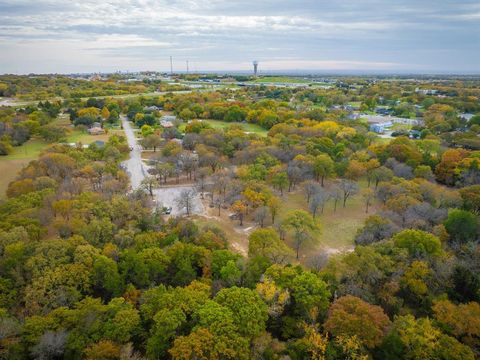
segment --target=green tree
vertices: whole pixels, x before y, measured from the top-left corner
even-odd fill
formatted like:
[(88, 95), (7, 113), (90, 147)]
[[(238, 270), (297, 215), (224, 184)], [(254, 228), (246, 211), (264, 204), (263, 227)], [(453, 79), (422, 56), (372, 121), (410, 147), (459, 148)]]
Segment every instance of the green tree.
[(215, 301), (231, 310), (233, 317), (234, 323), (238, 328), (239, 333), (243, 336), (250, 338), (256, 336), (265, 331), (266, 323), (268, 316), (267, 307), (257, 293), (252, 290), (245, 288), (232, 287), (223, 289), (215, 296)]
[(302, 210), (293, 210), (287, 214), (285, 218), (282, 223), (282, 226), (293, 231), (294, 235), (293, 235), (295, 244), (296, 256), (297, 260), (299, 257), (299, 251), (301, 246), (306, 240), (310, 239), (315, 231), (319, 232), (319, 228), (311, 215), (307, 212)]
[(311, 321), (315, 322), (317, 316), (324, 313), (327, 308), (329, 303), (329, 299), (331, 295), (326, 283), (315, 274), (311, 272), (306, 271), (293, 278), (291, 286), (291, 294), (294, 301), (294, 308), (298, 314)]
[(118, 270), (117, 263), (111, 259), (105, 256), (101, 255), (96, 258), (93, 264), (93, 286), (95, 290), (99, 291), (103, 298), (109, 298), (115, 296), (120, 295), (123, 289), (122, 288), (121, 279)]
[(287, 187), (289, 182), (287, 173), (283, 171), (276, 173), (272, 176), (270, 181), (273, 186), (279, 190), (280, 190), (282, 196), (283, 194), (283, 190)]
[(147, 355), (151, 358), (161, 358), (165, 356), (167, 351), (170, 347), (179, 329), (186, 320), (185, 314), (179, 309), (168, 310), (166, 309), (162, 309), (153, 317), (154, 324), (151, 331), (151, 334), (147, 341)]
[(286, 263), (293, 254), (292, 250), (281, 240), (277, 232), (271, 228), (265, 228), (263, 229), (256, 229), (249, 237), (249, 246), (248, 253), (249, 257), (261, 256), (269, 259), (273, 263)]
[(324, 185), (324, 180), (334, 174), (334, 163), (330, 156), (326, 154), (320, 154), (315, 157), (313, 164), (313, 169), (316, 179), (321, 182), (322, 188)]
[(448, 217), (444, 223), (446, 229), (450, 237), (450, 242), (456, 242), (463, 243), (474, 240), (476, 240), (478, 223), (477, 218), (475, 215), (468, 211), (456, 209), (449, 212)]
[(408, 229), (402, 231), (394, 236), (393, 240), (396, 247), (403, 248), (407, 249), (411, 255), (417, 256), (434, 255), (439, 255), (442, 253), (441, 244), (440, 240), (432, 234), (419, 230), (412, 230)]
[(398, 336), (403, 347), (403, 358), (412, 360), (421, 359), (431, 360), (443, 359), (474, 360), (474, 353), (466, 346), (461, 344), (455, 339), (444, 334), (438, 329), (433, 326), (431, 321), (427, 318), (422, 318), (417, 320), (411, 315), (397, 317), (394, 322), (394, 331)]

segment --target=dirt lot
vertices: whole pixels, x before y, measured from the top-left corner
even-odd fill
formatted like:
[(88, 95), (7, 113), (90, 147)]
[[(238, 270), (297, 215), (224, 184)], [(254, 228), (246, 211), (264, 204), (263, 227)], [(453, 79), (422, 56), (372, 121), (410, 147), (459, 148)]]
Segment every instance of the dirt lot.
[[(187, 212), (184, 208), (182, 209), (178, 207), (176, 201), (181, 195), (182, 191), (188, 190), (192, 190), (194, 188), (190, 185), (186, 185), (184, 186), (180, 185), (178, 186), (172, 186), (160, 188), (155, 189), (153, 192), (159, 208), (163, 207), (172, 207), (171, 215), (175, 216), (178, 215), (183, 215)], [(200, 199), (200, 195), (197, 194), (194, 199), (193, 206), (191, 212), (193, 214), (204, 214), (204, 207)]]

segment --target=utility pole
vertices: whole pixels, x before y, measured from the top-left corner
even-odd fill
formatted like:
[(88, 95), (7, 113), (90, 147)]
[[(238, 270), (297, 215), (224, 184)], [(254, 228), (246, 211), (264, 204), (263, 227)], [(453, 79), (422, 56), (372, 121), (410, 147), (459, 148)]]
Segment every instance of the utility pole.
[(170, 74), (173, 75), (173, 63), (172, 56), (170, 56)]
[(189, 72), (189, 62), (190, 61), (186, 60), (186, 67), (187, 75)]

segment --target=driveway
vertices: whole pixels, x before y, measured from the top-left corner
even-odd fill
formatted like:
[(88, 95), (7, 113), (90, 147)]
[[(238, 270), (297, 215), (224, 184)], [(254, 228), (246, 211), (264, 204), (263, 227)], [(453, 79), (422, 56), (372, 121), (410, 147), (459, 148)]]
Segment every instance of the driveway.
[(130, 153), (130, 159), (125, 161), (123, 164), (130, 176), (132, 189), (134, 190), (138, 189), (141, 185), (142, 181), (148, 173), (146, 166), (143, 162), (141, 156), (142, 151), (141, 147), (138, 143), (136, 138), (135, 133), (131, 125), (126, 116), (121, 116), (122, 125), (126, 136), (129, 147), (132, 149)]
[[(132, 189), (135, 190), (141, 187), (141, 182), (148, 174), (148, 167), (141, 158), (142, 148), (138, 143), (135, 132), (127, 118), (122, 115), (121, 120), (128, 144), (131, 149), (130, 158), (122, 163), (123, 164), (130, 177)], [(155, 200), (158, 207), (172, 207), (171, 215), (181, 215), (185, 214), (185, 209), (179, 209), (175, 201), (180, 195), (183, 190), (189, 190), (193, 188), (193, 186), (171, 186), (163, 188), (158, 188), (153, 191)], [(199, 195), (196, 195), (193, 202), (192, 211), (193, 214), (204, 214), (204, 208)]]

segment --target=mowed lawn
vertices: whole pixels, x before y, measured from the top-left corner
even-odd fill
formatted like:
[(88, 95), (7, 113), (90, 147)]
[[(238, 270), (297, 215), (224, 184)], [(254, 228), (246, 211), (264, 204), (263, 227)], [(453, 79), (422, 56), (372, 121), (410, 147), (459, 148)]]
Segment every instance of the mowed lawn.
[[(316, 219), (319, 226), (319, 230), (311, 240), (306, 243), (300, 253), (305, 256), (312, 251), (319, 250), (323, 250), (331, 252), (347, 250), (352, 248), (354, 244), (354, 238), (358, 229), (362, 227), (365, 219), (375, 211), (375, 205), (370, 206), (368, 215), (365, 211), (365, 202), (360, 192), (356, 195), (348, 199), (344, 209), (341, 199), (337, 204), (337, 209), (334, 213), (334, 201), (330, 200), (326, 203), (323, 214), (318, 213)], [(299, 209), (308, 211), (308, 207), (305, 196), (300, 188), (289, 194), (284, 195), (282, 206), (280, 210), (279, 217), (280, 221), (287, 216), (289, 211)], [(359, 188), (364, 189), (367, 185), (362, 182)]]
[(273, 76), (270, 76), (266, 77), (261, 77), (254, 80), (255, 83), (303, 83), (308, 84), (306, 83), (311, 83), (311, 80), (306, 79), (298, 77)]
[[(355, 246), (354, 241), (356, 233), (363, 225), (366, 218), (375, 213), (377, 205), (373, 200), (368, 213), (365, 212), (365, 203), (360, 191), (357, 195), (348, 199), (345, 208), (343, 208), (342, 200), (338, 200), (336, 213), (334, 210), (334, 203), (332, 199), (326, 203), (323, 214), (318, 213), (316, 217), (317, 224), (319, 225), (319, 231), (315, 232), (313, 237), (301, 245), (299, 253), (299, 261), (305, 264), (309, 265), (311, 261), (321, 254), (333, 255), (334, 254), (352, 250)], [(289, 211), (299, 209), (308, 211), (308, 206), (304, 195), (301, 188), (297, 188), (295, 192), (285, 194), (283, 198), (282, 206), (279, 213), (279, 222), (286, 217)], [(291, 232), (287, 236), (286, 243), (294, 249), (294, 243)], [(359, 182), (360, 190), (366, 188), (366, 182)]]
[(201, 120), (211, 125), (213, 127), (211, 128), (219, 129), (223, 129), (228, 127), (232, 125), (239, 125), (243, 130), (244, 131), (248, 133), (253, 133), (257, 134), (261, 136), (267, 136), (268, 131), (265, 129), (256, 124), (247, 123), (229, 122), (222, 121), (218, 120)]

